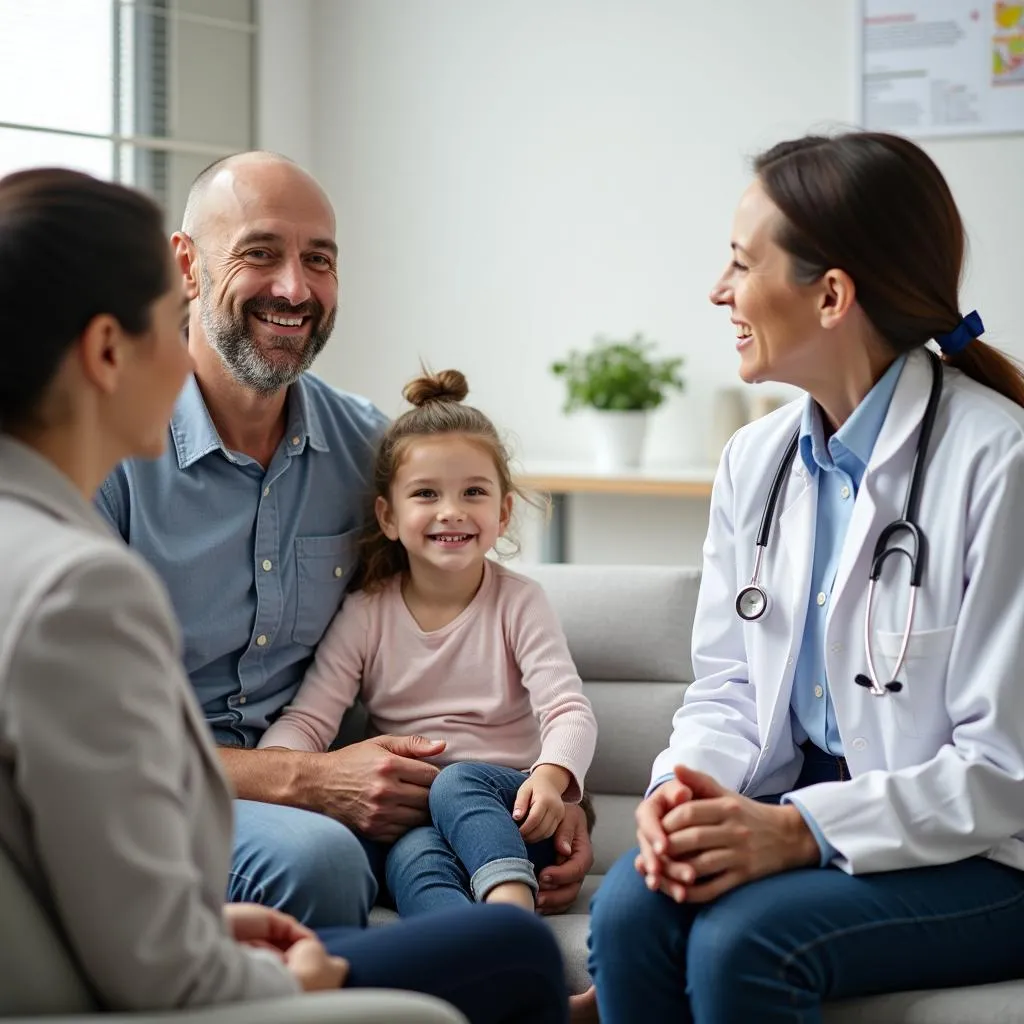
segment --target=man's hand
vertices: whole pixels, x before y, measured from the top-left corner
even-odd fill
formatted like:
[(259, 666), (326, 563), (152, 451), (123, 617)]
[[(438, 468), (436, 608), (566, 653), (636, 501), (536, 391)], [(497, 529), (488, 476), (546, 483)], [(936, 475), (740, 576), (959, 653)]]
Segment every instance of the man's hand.
[(554, 837), (557, 864), (543, 869), (539, 881), (540, 890), (536, 903), (539, 912), (546, 915), (562, 913), (569, 909), (578, 896), (583, 880), (592, 867), (594, 860), (592, 847), (583, 810), (577, 805), (567, 805), (565, 811), (565, 816)]
[[(712, 777), (678, 765), (675, 770), (676, 782), (691, 793), (693, 798), (668, 809), (659, 823), (666, 840), (656, 885), (678, 902), (706, 903), (746, 882), (794, 868), (818, 864), (820, 855), (816, 840), (796, 807), (763, 804), (723, 788)], [(639, 871), (644, 860), (643, 852), (637, 860)]]
[(273, 747), (254, 750), (221, 747), (218, 752), (238, 798), (292, 806), (325, 814), (376, 840), (393, 841), (410, 829), (427, 821), (427, 793), (439, 769), (419, 759), (440, 755), (446, 743), (419, 736), (402, 737), (384, 735), (326, 753), (314, 753)]
[(565, 817), (565, 806), (562, 796), (570, 781), (569, 771), (559, 766), (542, 763), (536, 768), (518, 790), (513, 811), (513, 819), (520, 824), (520, 832), (525, 842), (536, 842), (549, 838)]
[(318, 756), (317, 788), (319, 792), (318, 810), (340, 821), (369, 838), (384, 841), (394, 841), (410, 829), (428, 822), (427, 801), (429, 789), (440, 769), (419, 759), (440, 754), (445, 748), (445, 742), (418, 736), (404, 737), (383, 735)]
[(236, 941), (245, 945), (271, 950), (284, 959), (283, 954), (300, 940), (317, 938), (314, 933), (291, 916), (275, 909), (252, 903), (228, 903), (223, 906), (223, 915), (229, 930)]
[(439, 769), (419, 759), (434, 757), (444, 751), (444, 741), (423, 736), (377, 736), (326, 754), (311, 754), (305, 751), (288, 751), (273, 745), (255, 752), (220, 746), (220, 759), (239, 800), (257, 800), (269, 804), (282, 804), (328, 815), (371, 838), (391, 842), (427, 820), (427, 793)]

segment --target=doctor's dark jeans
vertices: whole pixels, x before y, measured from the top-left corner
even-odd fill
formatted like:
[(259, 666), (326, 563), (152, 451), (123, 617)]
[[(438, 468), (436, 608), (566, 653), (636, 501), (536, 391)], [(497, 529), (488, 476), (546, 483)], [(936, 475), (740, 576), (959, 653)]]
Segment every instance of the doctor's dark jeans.
[(436, 996), (455, 1006), (474, 1024), (565, 1024), (568, 1020), (568, 995), (561, 956), (549, 926), (540, 918), (517, 907), (502, 905), (473, 905), (428, 913), (384, 927), (365, 929), (352, 928), (320, 929), (319, 934), (330, 953), (345, 957), (351, 965), (345, 988), (395, 988)]
[[(612, 867), (591, 905), (590, 972), (597, 986), (601, 1024), (625, 1024), (637, 1021), (707, 1024), (818, 1024), (822, 1019), (822, 1003), (886, 992), (971, 985), (1024, 977), (1024, 873), (978, 857), (943, 866), (852, 876), (834, 867), (794, 870), (742, 885), (706, 905), (678, 905), (666, 895), (649, 891), (634, 866), (635, 848)], [(831, 776), (816, 764), (817, 778), (808, 778), (807, 765), (798, 785), (839, 776), (834, 758)]]

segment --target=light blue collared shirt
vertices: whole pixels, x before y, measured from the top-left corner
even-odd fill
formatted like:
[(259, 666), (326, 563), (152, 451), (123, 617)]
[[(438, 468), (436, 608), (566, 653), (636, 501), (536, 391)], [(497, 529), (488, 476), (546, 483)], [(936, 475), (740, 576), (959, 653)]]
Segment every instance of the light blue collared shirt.
[(164, 454), (155, 460), (128, 460), (103, 483), (95, 503), (121, 536), (155, 568), (167, 587), (184, 632), (184, 663), (218, 744), (254, 747), (270, 721), (292, 698), (320, 638), (339, 606), (356, 561), (355, 543), (371, 499), (370, 484), (376, 442), (388, 421), (369, 401), (334, 389), (309, 373), (289, 388), (285, 434), (266, 471), (256, 460), (225, 447), (209, 415), (195, 378), (189, 378), (176, 405)]
[[(821, 749), (840, 757), (844, 753), (830, 692), (825, 655), (825, 625), (831, 601), (832, 588), (856, 496), (886, 415), (906, 357), (897, 358), (838, 430), (825, 442), (821, 411), (812, 398), (807, 398), (800, 427), (799, 452), (810, 474), (819, 479), (811, 579), (805, 625), (792, 688), (791, 709), (794, 740), (799, 744), (808, 739)], [(822, 849), (823, 865), (836, 855), (804, 808), (790, 795), (785, 799), (799, 808)], [(854, 685), (852, 680), (840, 680), (838, 685)]]

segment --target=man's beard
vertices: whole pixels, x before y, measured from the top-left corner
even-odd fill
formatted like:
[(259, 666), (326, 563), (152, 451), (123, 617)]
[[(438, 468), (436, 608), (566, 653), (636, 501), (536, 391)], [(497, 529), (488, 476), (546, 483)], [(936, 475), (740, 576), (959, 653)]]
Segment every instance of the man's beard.
[[(310, 367), (324, 347), (333, 330), (337, 309), (325, 315), (323, 305), (313, 298), (295, 307), (282, 299), (254, 298), (243, 303), (238, 317), (212, 307), (207, 298), (213, 290), (207, 285), (200, 297), (200, 317), (209, 343), (238, 383), (262, 395), (270, 395), (292, 384)], [(277, 335), (270, 344), (271, 352), (288, 354), (286, 360), (269, 359), (260, 344), (253, 336), (248, 317), (255, 313), (311, 318), (311, 330), (308, 337)], [(274, 325), (267, 323), (272, 332)]]

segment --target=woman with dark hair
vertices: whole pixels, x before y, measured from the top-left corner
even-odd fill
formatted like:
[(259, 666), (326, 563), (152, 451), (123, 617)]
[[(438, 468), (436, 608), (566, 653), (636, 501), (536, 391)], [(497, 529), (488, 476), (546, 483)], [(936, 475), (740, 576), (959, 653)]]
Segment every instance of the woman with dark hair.
[[(0, 336), (5, 340), (0, 394), (0, 841), (50, 914), (103, 1008), (156, 1009), (225, 1003), (341, 986), (403, 988), (432, 994), (455, 1004), (472, 1022), (564, 1021), (569, 1011), (560, 957), (550, 931), (536, 918), (513, 907), (465, 908), (380, 930), (336, 929), (317, 935), (280, 911), (250, 904), (224, 905), (231, 848), (231, 798), (218, 759), (179, 658), (179, 633), (167, 595), (152, 570), (107, 529), (89, 500), (119, 460), (162, 452), (173, 404), (193, 364), (181, 336), (186, 304), (156, 206), (137, 192), (67, 170), (36, 170), (0, 179)], [(56, 993), (47, 1013), (68, 1010)]]
[(1024, 690), (1020, 678), (1020, 639), (1024, 632), (1024, 407), (1024, 381), (1016, 366), (978, 338), (984, 329), (977, 312), (962, 316), (957, 295), (965, 247), (962, 223), (946, 181), (926, 153), (902, 138), (870, 132), (783, 142), (761, 156), (734, 218), (730, 263), (712, 291), (711, 301), (730, 310), (744, 381), (780, 381), (803, 389), (807, 396), (738, 431), (724, 451), (715, 483), (693, 639), (694, 675), (637, 814), (638, 848), (615, 864), (593, 902), (591, 958), (602, 1024), (650, 1020), (717, 1024), (821, 1021), (822, 1002), (887, 991), (978, 984), (1024, 975)]

